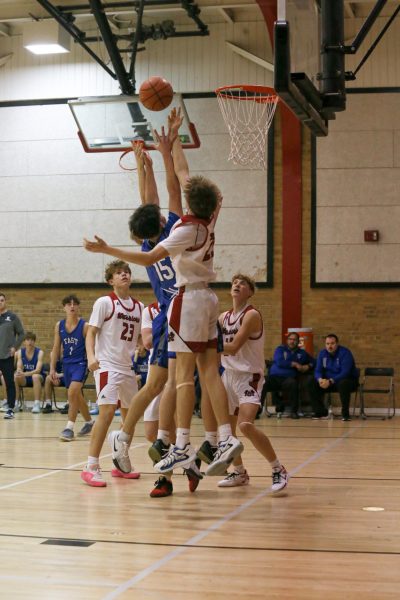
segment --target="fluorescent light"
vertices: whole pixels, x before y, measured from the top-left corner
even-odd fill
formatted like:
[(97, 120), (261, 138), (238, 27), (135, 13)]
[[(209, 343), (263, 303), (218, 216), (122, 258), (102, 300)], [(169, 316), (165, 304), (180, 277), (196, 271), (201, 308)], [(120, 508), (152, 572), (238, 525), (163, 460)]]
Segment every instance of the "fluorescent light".
[(70, 51), (58, 44), (38, 44), (36, 45), (26, 45), (25, 48), (34, 54), (39, 55), (48, 54), (52, 54), (67, 53)]
[(65, 53), (70, 51), (70, 36), (67, 31), (60, 26), (57, 22), (51, 19), (30, 23), (24, 27), (23, 36), (23, 44), (26, 49), (35, 54), (39, 55), (50, 54)]

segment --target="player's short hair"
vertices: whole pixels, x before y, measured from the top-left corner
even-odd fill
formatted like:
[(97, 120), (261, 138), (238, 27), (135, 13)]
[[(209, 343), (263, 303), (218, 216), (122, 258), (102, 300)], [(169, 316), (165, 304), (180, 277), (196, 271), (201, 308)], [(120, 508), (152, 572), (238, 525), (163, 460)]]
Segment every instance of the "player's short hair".
[(116, 271), (121, 269), (130, 273), (131, 275), (131, 270), (129, 264), (122, 260), (118, 260), (118, 259), (111, 262), (106, 266), (105, 273), (105, 280), (108, 284), (111, 279), (115, 273)]
[(6, 299), (6, 297), (4, 293), (2, 292), (0, 292), (0, 296), (4, 297), (5, 301)]
[(333, 333), (331, 333), (325, 336), (325, 340), (326, 342), (327, 338), (334, 338), (337, 344), (339, 341), (339, 339), (337, 335)]
[(27, 331), (24, 337), (24, 340), (33, 340), (35, 343), (36, 339), (36, 334), (30, 331)]
[(187, 182), (184, 189), (184, 193), (186, 201), (192, 213), (197, 217), (203, 219), (209, 219), (215, 211), (217, 207), (220, 194), (218, 187), (213, 182), (201, 175), (190, 177)]
[(62, 303), (63, 306), (72, 302), (73, 302), (76, 304), (80, 305), (80, 301), (76, 295), (75, 294), (71, 294), (63, 298)]
[(234, 280), (239, 279), (245, 281), (248, 285), (253, 294), (254, 294), (257, 288), (256, 287), (255, 280), (250, 277), (241, 273), (238, 273), (232, 276), (231, 282), (233, 285)]
[(128, 223), (129, 225), (130, 235), (132, 239), (138, 238), (142, 240), (155, 238), (160, 235), (161, 229), (161, 212), (159, 206), (155, 204), (146, 204), (137, 208), (131, 216)]

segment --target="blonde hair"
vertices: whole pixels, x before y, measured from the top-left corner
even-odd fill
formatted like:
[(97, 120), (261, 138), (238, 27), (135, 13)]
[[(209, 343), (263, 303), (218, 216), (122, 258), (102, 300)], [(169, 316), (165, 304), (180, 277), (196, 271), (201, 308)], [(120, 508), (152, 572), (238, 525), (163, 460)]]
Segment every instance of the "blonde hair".
[(237, 273), (232, 277), (231, 281), (232, 285), (233, 283), (236, 279), (239, 279), (245, 281), (248, 285), (253, 294), (254, 294), (257, 288), (256, 287), (255, 280), (248, 276), (241, 273)]

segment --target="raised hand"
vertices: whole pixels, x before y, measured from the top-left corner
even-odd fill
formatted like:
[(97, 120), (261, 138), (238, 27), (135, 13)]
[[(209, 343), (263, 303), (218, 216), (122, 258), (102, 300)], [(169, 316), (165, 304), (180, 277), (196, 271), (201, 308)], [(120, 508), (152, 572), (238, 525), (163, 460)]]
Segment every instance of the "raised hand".
[(181, 107), (178, 108), (174, 107), (171, 111), (168, 117), (168, 135), (170, 139), (171, 145), (178, 136), (179, 129), (183, 122), (183, 117), (181, 114)]
[(154, 130), (154, 135), (157, 143), (156, 148), (156, 149), (160, 151), (161, 154), (170, 154), (171, 150), (171, 145), (172, 145), (168, 135), (165, 133), (165, 129), (163, 125), (161, 129), (161, 134), (156, 130)]
[(83, 243), (84, 248), (88, 251), (96, 253), (105, 253), (106, 249), (108, 248), (108, 244), (102, 239), (99, 237), (95, 235), (95, 241), (91, 241), (84, 238)]

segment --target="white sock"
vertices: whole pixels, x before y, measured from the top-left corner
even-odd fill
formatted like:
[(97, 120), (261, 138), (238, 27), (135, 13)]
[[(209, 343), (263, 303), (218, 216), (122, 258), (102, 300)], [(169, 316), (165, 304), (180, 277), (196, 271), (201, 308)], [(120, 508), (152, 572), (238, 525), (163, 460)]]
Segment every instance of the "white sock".
[(49, 404), (51, 405), (52, 404), (52, 400), (50, 399), (46, 399), (45, 402), (46, 405)]
[(169, 445), (170, 443), (170, 434), (168, 430), (164, 430), (158, 429), (157, 435), (157, 439), (160, 439), (165, 445)]
[(119, 433), (119, 439), (121, 442), (130, 443), (131, 441), (133, 436), (130, 434), (128, 434), (122, 430)]
[(98, 466), (99, 466), (99, 457), (96, 457), (88, 456), (87, 467), (91, 470), (95, 470), (91, 467)]
[(66, 428), (72, 430), (72, 431), (74, 430), (75, 422), (69, 421), (68, 420)]
[(277, 459), (274, 461), (270, 461), (270, 465), (271, 465), (273, 471), (276, 472), (276, 471), (280, 471), (281, 467), (281, 464), (279, 460)]
[(182, 449), (188, 444), (190, 443), (190, 429), (181, 428), (177, 428), (176, 442), (176, 446), (177, 446)]
[(209, 442), (211, 446), (216, 447), (217, 445), (217, 431), (210, 432), (206, 431), (205, 434), (205, 440)]
[(232, 431), (231, 426), (228, 422), (228, 424), (225, 424), (218, 427), (218, 433), (220, 441), (225, 441), (228, 437), (232, 435)]

